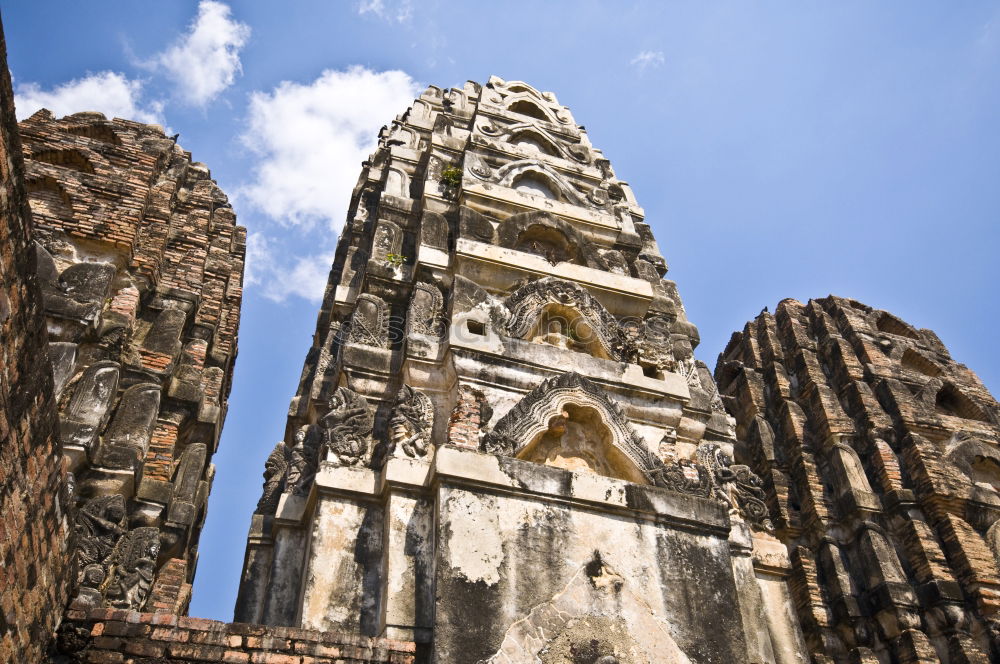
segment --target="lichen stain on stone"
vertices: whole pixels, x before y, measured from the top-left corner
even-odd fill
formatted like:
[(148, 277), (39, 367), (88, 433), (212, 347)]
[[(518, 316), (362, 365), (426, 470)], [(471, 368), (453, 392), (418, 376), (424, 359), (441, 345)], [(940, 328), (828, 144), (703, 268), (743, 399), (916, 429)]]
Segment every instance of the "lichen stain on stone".
[[(472, 583), (482, 581), (491, 587), (501, 580), (501, 567), (504, 561), (503, 538), (496, 501), (491, 496), (478, 496), (465, 492), (453, 492), (447, 499), (447, 507), (444, 511), (451, 515), (445, 525), (451, 567), (461, 576)], [(469, 518), (454, 518), (463, 514)]]

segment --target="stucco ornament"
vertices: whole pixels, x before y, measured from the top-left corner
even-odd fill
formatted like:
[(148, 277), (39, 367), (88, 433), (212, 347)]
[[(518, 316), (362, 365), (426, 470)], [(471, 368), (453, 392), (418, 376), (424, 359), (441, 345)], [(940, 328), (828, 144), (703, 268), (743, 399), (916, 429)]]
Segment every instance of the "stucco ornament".
[(562, 316), (563, 329), (560, 333), (569, 339), (568, 346), (584, 348), (595, 341), (608, 357), (620, 361), (631, 361), (636, 354), (634, 342), (623, 332), (614, 316), (584, 288), (570, 281), (547, 277), (530, 283), (520, 288), (506, 298), (505, 305), (510, 314), (505, 323), (506, 330), (511, 337), (525, 338), (537, 325), (544, 311), (553, 305), (563, 310), (574, 310), (586, 323), (586, 328)]
[(328, 441), (328, 460), (342, 466), (352, 466), (365, 465), (370, 461), (372, 452), (372, 434), (373, 419), (367, 401), (364, 397), (345, 387), (338, 387), (330, 401), (330, 411), (320, 419), (320, 425), (326, 429)]
[(160, 550), (160, 533), (157, 527), (141, 527), (130, 531), (122, 541), (114, 557), (114, 576), (107, 590), (107, 597), (110, 604), (116, 608), (136, 610), (142, 609), (149, 594), (155, 571), (155, 564)]
[(495, 454), (514, 456), (528, 445), (532, 439), (549, 428), (549, 419), (560, 414), (565, 403), (575, 402), (598, 408), (612, 431), (615, 445), (641, 469), (647, 468), (649, 454), (641, 438), (632, 429), (617, 403), (611, 399), (593, 382), (575, 372), (568, 372), (545, 381), (529, 393), (498, 421), (496, 425), (484, 438), (481, 445), (483, 450)]
[(284, 486), (289, 467), (287, 450), (284, 441), (279, 441), (265, 462), (264, 479), (262, 494), (254, 513), (274, 515)]
[(429, 398), (424, 394), (404, 384), (397, 396), (390, 420), (390, 438), (393, 454), (416, 458), (425, 457), (431, 444), (431, 432), (433, 424), (433, 407)]
[(81, 570), (92, 564), (100, 565), (106, 568), (108, 560), (116, 548), (118, 543), (127, 530), (126, 523), (126, 509), (124, 497), (117, 494), (90, 499), (76, 514), (75, 534), (77, 539), (77, 553)]
[(409, 306), (407, 316), (408, 333), (413, 333), (431, 336), (439, 336), (442, 332), (442, 319), (443, 297), (439, 288), (435, 285), (419, 281), (414, 287)]
[(389, 329), (388, 308), (384, 300), (378, 296), (367, 294), (363, 294), (358, 297), (354, 312), (350, 320), (348, 342), (382, 348), (389, 348)]
[(288, 465), (286, 481), (286, 487), (296, 495), (306, 495), (314, 479), (318, 465), (319, 448), (321, 441), (321, 435), (316, 427), (309, 425), (304, 425), (297, 430), (295, 436), (295, 443), (288, 454)]
[(702, 445), (699, 449), (698, 454), (703, 464), (711, 470), (712, 486), (712, 494), (718, 499), (728, 504), (750, 523), (769, 530), (774, 528), (769, 519), (769, 511), (765, 502), (765, 495), (760, 478), (746, 465), (734, 463), (732, 458), (727, 455), (718, 444), (713, 443)]

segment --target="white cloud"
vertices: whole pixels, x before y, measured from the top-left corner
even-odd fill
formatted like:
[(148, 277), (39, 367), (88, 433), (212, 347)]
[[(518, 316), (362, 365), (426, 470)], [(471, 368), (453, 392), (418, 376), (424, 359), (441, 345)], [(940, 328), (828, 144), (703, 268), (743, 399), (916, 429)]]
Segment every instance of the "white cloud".
[(272, 240), (260, 233), (251, 233), (248, 238), (247, 247), (245, 281), (247, 285), (260, 287), (262, 295), (267, 298), (278, 302), (286, 300), (290, 296), (297, 296), (312, 301), (320, 301), (323, 295), (334, 256), (333, 251), (306, 256), (291, 256), (284, 260), (279, 256), (281, 252)]
[(16, 84), (15, 105), (19, 119), (24, 119), (44, 107), (59, 117), (82, 111), (100, 111), (110, 118), (117, 117), (147, 123), (163, 124), (162, 102), (151, 102), (145, 105), (141, 105), (142, 81), (130, 80), (120, 73), (104, 71), (58, 85), (49, 90), (43, 90), (37, 83)]
[(640, 52), (631, 60), (629, 64), (635, 67), (641, 72), (648, 68), (653, 68), (661, 66), (666, 62), (663, 51), (655, 51), (647, 50)]
[(321, 220), (336, 232), (343, 224), (352, 189), (357, 180), (361, 164), (376, 146), (378, 130), (407, 108), (419, 91), (419, 86), (403, 71), (376, 72), (355, 65), (345, 71), (327, 70), (309, 85), (284, 81), (271, 92), (254, 92), (250, 98), (246, 130), (240, 139), (255, 155), (254, 180), (237, 191), (237, 195), (283, 225), (308, 229)]
[(395, 2), (391, 0), (387, 3), (386, 0), (362, 0), (358, 5), (358, 14), (363, 16), (366, 14), (372, 14), (384, 20), (403, 23), (409, 20), (412, 16), (413, 11), (412, 4), (412, 0), (399, 0)]
[(211, 0), (202, 0), (198, 7), (198, 13), (188, 32), (164, 52), (156, 56), (147, 66), (163, 70), (168, 78), (174, 83), (178, 97), (191, 105), (203, 106), (216, 97), (234, 82), (237, 74), (242, 72), (239, 52), (249, 39), (251, 31), (248, 25), (232, 20), (229, 5)]

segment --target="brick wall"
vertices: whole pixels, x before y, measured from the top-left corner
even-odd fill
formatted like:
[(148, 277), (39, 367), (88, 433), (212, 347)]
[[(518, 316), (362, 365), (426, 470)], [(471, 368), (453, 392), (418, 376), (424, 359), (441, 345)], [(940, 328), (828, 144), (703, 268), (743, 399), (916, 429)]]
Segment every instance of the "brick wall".
[(64, 507), (65, 493), (62, 455), (58, 444), (52, 375), (47, 354), (44, 315), (30, 246), (33, 234), (23, 177), (24, 167), (14, 111), (11, 83), (6, 64), (6, 47), (0, 26), (0, 662), (39, 662), (56, 626), (71, 587), (72, 567), (69, 553), (69, 529)]
[(107, 609), (70, 610), (60, 631), (56, 653), (50, 661), (95, 664), (163, 664), (205, 662), (222, 662), (232, 664), (410, 664), (416, 661), (416, 645), (412, 643), (365, 637), (353, 634), (334, 632), (320, 632), (287, 627), (272, 627), (222, 622), (171, 615)]

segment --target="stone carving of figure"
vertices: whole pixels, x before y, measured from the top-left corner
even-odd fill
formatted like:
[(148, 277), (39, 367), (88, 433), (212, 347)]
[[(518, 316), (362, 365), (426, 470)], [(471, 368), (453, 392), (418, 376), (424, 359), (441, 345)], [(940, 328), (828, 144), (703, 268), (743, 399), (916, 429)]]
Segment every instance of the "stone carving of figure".
[(346, 387), (338, 387), (330, 401), (330, 411), (320, 419), (320, 425), (327, 430), (330, 460), (338, 465), (347, 466), (363, 465), (370, 460), (372, 449), (371, 435), (373, 423), (373, 419), (366, 399)]
[(159, 553), (160, 541), (159, 529), (152, 527), (140, 527), (129, 532), (124, 539), (118, 552), (115, 557), (115, 567), (113, 579), (107, 590), (107, 597), (110, 604), (116, 608), (138, 610), (143, 608), (153, 582), (156, 560)]
[(104, 598), (100, 590), (100, 588), (106, 578), (106, 572), (103, 566), (99, 564), (90, 564), (83, 567), (81, 574), (79, 590), (75, 601), (92, 608), (104, 607)]
[(429, 448), (433, 421), (433, 406), (426, 395), (404, 384), (398, 394), (390, 421), (390, 438), (394, 454), (397, 450), (412, 458), (421, 458), (426, 456)]
[(317, 429), (310, 425), (302, 425), (295, 434), (295, 444), (289, 452), (286, 486), (296, 495), (307, 495), (317, 470), (320, 439)]
[(107, 561), (114, 552), (119, 542), (126, 531), (126, 509), (124, 497), (118, 494), (96, 497), (87, 502), (76, 514), (75, 533), (77, 540), (77, 550), (79, 562), (82, 569), (95, 564), (106, 570)]
[(262, 494), (257, 505), (255, 513), (273, 515), (275, 512), (284, 487), (289, 467), (286, 447), (283, 441), (279, 441), (265, 462), (264, 479)]
[(574, 349), (574, 341), (568, 333), (566, 321), (559, 317), (552, 317), (546, 322), (544, 332), (536, 336), (532, 339), (532, 343), (543, 343), (566, 349)]

